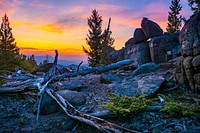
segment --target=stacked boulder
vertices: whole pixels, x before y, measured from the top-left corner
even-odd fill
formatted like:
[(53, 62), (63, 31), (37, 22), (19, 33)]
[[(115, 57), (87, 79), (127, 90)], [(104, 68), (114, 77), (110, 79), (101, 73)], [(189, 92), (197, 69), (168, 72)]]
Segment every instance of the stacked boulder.
[(130, 59), (135, 62), (133, 63), (137, 66), (153, 61), (157, 63), (164, 62), (168, 60), (177, 56), (180, 52), (181, 46), (178, 39), (178, 33), (170, 34), (163, 34), (163, 31), (158, 24), (152, 21), (147, 18), (143, 18), (141, 24), (141, 28), (136, 28), (134, 32), (133, 37), (131, 38), (125, 43), (125, 47), (119, 50), (110, 53), (110, 58), (111, 62), (116, 62), (125, 59)]
[(150, 42), (149, 43), (150, 50), (151, 56), (152, 61), (158, 63), (165, 62), (178, 56), (180, 56), (181, 52), (181, 45), (178, 38), (179, 34), (178, 32), (170, 34), (166, 33), (160, 36), (152, 38)]
[(175, 79), (178, 83), (183, 85), (188, 88), (194, 92), (196, 92), (200, 93), (200, 11), (192, 16), (191, 17), (185, 24), (180, 33), (179, 39), (182, 45), (182, 56), (177, 64), (177, 68), (175, 76)]

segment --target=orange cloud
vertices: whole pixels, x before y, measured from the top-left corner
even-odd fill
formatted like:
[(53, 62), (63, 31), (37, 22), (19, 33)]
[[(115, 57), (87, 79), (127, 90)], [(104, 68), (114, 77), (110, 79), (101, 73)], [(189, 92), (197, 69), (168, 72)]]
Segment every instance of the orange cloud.
[(53, 33), (62, 34), (64, 31), (64, 27), (60, 26), (62, 25), (52, 24), (47, 24), (49, 25), (45, 25), (38, 27), (38, 29)]

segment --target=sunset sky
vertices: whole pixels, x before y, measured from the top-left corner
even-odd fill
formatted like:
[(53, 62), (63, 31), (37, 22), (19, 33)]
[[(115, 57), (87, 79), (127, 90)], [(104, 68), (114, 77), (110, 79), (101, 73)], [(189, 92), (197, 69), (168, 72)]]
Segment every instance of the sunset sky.
[[(99, 13), (103, 18), (103, 30), (106, 26), (110, 16), (112, 18), (111, 25), (112, 35), (115, 39), (115, 43), (114, 45), (116, 49), (122, 48), (127, 40), (133, 36), (133, 32), (135, 28), (140, 27), (142, 17), (147, 17), (152, 20), (158, 23), (165, 32), (167, 22), (167, 18), (170, 4), (172, 0), (0, 0), (0, 16), (2, 16), (6, 13), (8, 16), (11, 23), (12, 31), (15, 38), (18, 46), (23, 54), (27, 54), (44, 55), (48, 54), (50, 55), (54, 55), (54, 51), (56, 48), (59, 52), (59, 58), (69, 60), (76, 60), (80, 61), (82, 60), (86, 61), (87, 57), (82, 51), (82, 45), (86, 46), (86, 42), (85, 39), (88, 32), (87, 19), (90, 15), (93, 9), (97, 9)], [(187, 0), (181, 0), (181, 5), (183, 6), (181, 14), (187, 18), (192, 15)]]

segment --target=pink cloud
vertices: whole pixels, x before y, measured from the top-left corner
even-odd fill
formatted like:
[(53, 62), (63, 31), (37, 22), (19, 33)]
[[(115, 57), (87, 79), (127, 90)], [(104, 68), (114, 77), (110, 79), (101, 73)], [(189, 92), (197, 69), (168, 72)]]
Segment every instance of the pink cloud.
[(111, 5), (107, 4), (97, 4), (95, 5), (90, 5), (94, 8), (95, 8), (100, 11), (107, 13), (112, 13), (115, 12), (113, 13), (121, 12), (125, 9), (127, 8), (124, 6)]
[(153, 3), (148, 5), (146, 8), (145, 14), (143, 15), (148, 15), (143, 17), (152, 17), (149, 19), (154, 19), (160, 21), (164, 21), (162, 20), (166, 21), (169, 9), (169, 8), (166, 4), (161, 2), (156, 2), (158, 3)]
[(45, 3), (37, 1), (35, 2), (30, 3), (30, 6), (34, 8), (43, 9), (49, 9), (53, 8), (53, 5), (49, 3)]
[(19, 0), (10, 0), (12, 1), (4, 0), (0, 0), (0, 14), (2, 17), (5, 13), (9, 16), (13, 15), (21, 4), (23, 4), (23, 2)]

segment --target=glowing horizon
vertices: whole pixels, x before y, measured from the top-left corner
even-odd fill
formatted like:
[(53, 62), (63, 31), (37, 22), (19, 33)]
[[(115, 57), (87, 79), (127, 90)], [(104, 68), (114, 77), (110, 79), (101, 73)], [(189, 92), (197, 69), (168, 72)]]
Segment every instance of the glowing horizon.
[[(114, 45), (116, 49), (122, 48), (127, 40), (133, 36), (134, 29), (140, 27), (142, 17), (147, 17), (151, 20), (159, 24), (161, 28), (165, 31), (167, 24), (167, 19), (170, 3), (171, 0), (152, 0), (154, 1), (142, 0), (139, 1), (133, 0), (122, 1), (118, 0), (108, 0), (110, 1), (102, 0), (88, 0), (84, 1), (78, 0), (71, 2), (63, 0), (59, 1), (47, 0), (33, 0), (28, 2), (24, 0), (0, 0), (0, 16), (4, 17), (3, 16), (5, 12), (8, 15), (13, 34), (18, 47), (20, 48), (20, 52), (24, 54), (47, 55), (54, 55), (54, 50), (58, 49), (61, 60), (63, 58), (86, 60), (87, 58), (85, 54), (82, 50), (82, 46), (88, 47), (85, 40), (86, 36), (88, 32), (87, 19), (90, 16), (93, 9), (97, 9), (97, 10), (103, 19), (102, 31), (107, 24), (108, 18), (110, 17), (112, 18), (111, 25), (112, 35), (115, 39), (115, 43)], [(181, 4), (183, 7), (181, 14), (188, 19), (192, 13), (189, 9), (188, 5), (187, 0), (182, 0)]]

